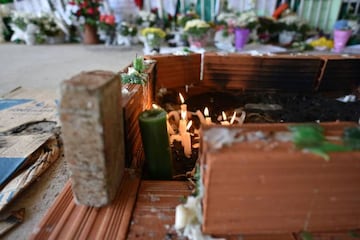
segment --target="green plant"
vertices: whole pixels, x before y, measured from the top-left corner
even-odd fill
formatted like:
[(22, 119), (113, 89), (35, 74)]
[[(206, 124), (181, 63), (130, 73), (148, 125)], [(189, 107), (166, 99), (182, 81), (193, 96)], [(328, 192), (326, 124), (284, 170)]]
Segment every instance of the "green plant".
[(145, 66), (145, 65), (142, 57), (137, 57), (133, 60), (133, 64), (131, 68), (130, 66), (127, 73), (122, 73), (121, 75), (122, 83), (125, 84), (139, 84), (143, 85), (146, 83), (148, 76), (145, 72), (144, 74)]
[[(320, 156), (324, 158), (325, 160), (329, 160), (328, 153), (333, 152), (339, 152), (352, 151), (353, 149), (346, 145), (341, 145), (332, 143), (326, 140), (323, 128), (319, 125), (311, 124), (306, 125), (298, 125), (289, 127), (293, 135), (292, 139), (297, 148), (306, 150), (307, 151)], [(355, 137), (349, 139), (358, 139), (358, 133), (350, 135)]]

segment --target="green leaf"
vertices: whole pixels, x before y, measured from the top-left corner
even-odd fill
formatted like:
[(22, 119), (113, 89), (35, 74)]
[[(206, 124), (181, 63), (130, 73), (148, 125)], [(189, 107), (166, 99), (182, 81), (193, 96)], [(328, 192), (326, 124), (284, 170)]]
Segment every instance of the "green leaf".
[(134, 69), (140, 73), (142, 73), (144, 70), (145, 69), (144, 62), (142, 57), (136, 57), (133, 62), (133, 65)]
[(343, 138), (344, 144), (354, 150), (360, 150), (360, 127), (351, 127), (345, 129), (343, 134)]
[(313, 240), (314, 239), (311, 233), (305, 231), (301, 233), (300, 236), (302, 240)]
[(321, 126), (317, 125), (312, 125), (308, 124), (310, 125), (305, 125), (289, 126), (289, 128), (293, 134), (293, 141), (297, 147), (301, 148), (309, 146), (319, 145), (323, 142), (325, 138), (323, 134), (323, 129)]
[(360, 233), (359, 233), (355, 231), (351, 231), (347, 234), (351, 237), (354, 238), (360, 238)]

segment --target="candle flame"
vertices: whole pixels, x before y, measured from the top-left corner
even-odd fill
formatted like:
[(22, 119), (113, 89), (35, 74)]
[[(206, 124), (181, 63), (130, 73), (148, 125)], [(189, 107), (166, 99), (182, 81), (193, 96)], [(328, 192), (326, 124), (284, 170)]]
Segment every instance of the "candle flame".
[(187, 112), (185, 111), (181, 111), (181, 119), (185, 120), (186, 118)]
[(236, 115), (236, 111), (234, 111), (233, 115), (230, 121), (230, 124), (233, 124), (235, 120)]
[(190, 120), (187, 125), (186, 128), (187, 132), (189, 130), (192, 125), (192, 120)]
[(184, 102), (184, 98), (180, 92), (179, 94), (180, 100), (183, 105)]
[(224, 111), (222, 111), (222, 117), (225, 122), (227, 119), (227, 117)]
[(209, 111), (207, 107), (205, 107), (204, 112), (205, 117), (208, 117), (209, 115)]
[(152, 104), (152, 108), (157, 109), (161, 108), (156, 104)]

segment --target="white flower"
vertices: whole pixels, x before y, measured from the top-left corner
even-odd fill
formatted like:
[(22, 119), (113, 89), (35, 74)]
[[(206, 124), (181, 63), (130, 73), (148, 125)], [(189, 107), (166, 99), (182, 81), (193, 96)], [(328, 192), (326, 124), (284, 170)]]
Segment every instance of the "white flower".
[(187, 21), (185, 26), (184, 31), (186, 31), (190, 29), (191, 28), (208, 28), (210, 27), (209, 24), (208, 24), (204, 21), (200, 19), (192, 19), (194, 20)]

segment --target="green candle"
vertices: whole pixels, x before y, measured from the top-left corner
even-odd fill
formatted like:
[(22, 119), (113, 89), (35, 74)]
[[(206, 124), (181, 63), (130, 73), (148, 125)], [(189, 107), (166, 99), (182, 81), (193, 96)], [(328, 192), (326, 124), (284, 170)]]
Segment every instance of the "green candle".
[(139, 122), (141, 134), (145, 155), (145, 160), (147, 168), (150, 178), (155, 179), (172, 179), (172, 164), (171, 151), (168, 137), (166, 119), (166, 112), (161, 109), (150, 109), (152, 110), (147, 110), (141, 113), (139, 117)]

